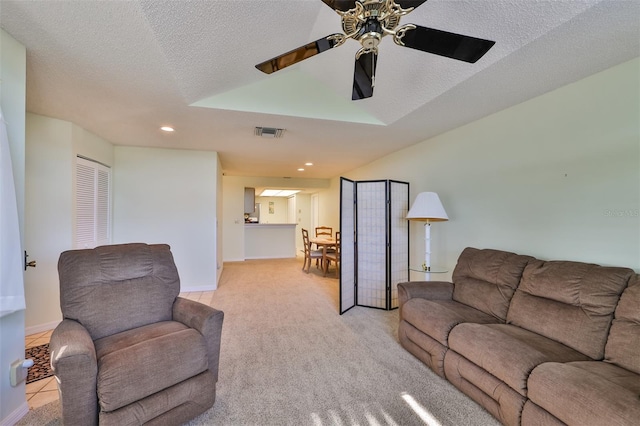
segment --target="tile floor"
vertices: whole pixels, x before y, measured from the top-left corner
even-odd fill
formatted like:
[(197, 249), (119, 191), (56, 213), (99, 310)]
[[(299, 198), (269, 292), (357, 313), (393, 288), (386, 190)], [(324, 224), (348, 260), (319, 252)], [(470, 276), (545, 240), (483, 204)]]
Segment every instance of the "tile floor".
[[(58, 394), (56, 380), (53, 376), (30, 383), (26, 385), (26, 396), (28, 403), (30, 409), (34, 409), (58, 399)], [(28, 348), (44, 344), (49, 342), (52, 330), (44, 332), (38, 333), (26, 336), (25, 341), (25, 348)], [(180, 296), (185, 298), (203, 303), (209, 305), (214, 293), (212, 290), (205, 292), (189, 292), (181, 293)]]

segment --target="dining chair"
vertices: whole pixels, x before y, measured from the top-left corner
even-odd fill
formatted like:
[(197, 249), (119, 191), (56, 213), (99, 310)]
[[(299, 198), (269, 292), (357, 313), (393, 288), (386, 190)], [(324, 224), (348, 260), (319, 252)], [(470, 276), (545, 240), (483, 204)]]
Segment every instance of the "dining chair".
[(340, 243), (341, 245), (340, 236), (340, 231), (336, 232), (336, 236), (335, 240), (336, 240), (335, 248), (331, 251), (325, 248), (323, 255), (323, 264), (324, 276), (326, 276), (331, 262), (336, 262), (336, 276), (339, 276), (340, 260), (340, 254), (341, 250)]
[(331, 238), (333, 235), (333, 231), (331, 227), (324, 226), (320, 226), (315, 228), (315, 236), (318, 237), (327, 237)]
[[(333, 232), (332, 227), (322, 226), (320, 226), (315, 228), (315, 234), (316, 238), (321, 237), (325, 237), (332, 238), (333, 236)], [(320, 250), (324, 249), (324, 247), (320, 247), (319, 245), (316, 245), (316, 249)], [(316, 265), (318, 265), (318, 261), (316, 261)]]
[(312, 250), (308, 232), (306, 229), (302, 229), (302, 233), (304, 249), (304, 261), (302, 270), (308, 273), (312, 262), (312, 259), (316, 259), (317, 262), (323, 260), (323, 250)]

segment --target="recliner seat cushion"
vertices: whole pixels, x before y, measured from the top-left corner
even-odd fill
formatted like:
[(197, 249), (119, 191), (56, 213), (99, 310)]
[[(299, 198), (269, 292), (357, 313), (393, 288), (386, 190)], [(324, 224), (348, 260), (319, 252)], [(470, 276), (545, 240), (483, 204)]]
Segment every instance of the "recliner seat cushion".
[(525, 267), (533, 257), (497, 250), (487, 249), (478, 249), (469, 247), (464, 249), (459, 258), (452, 277), (454, 283), (453, 300), (472, 307), (496, 318), (504, 322), (511, 299), (519, 283)]
[(209, 409), (214, 403), (216, 395), (215, 386), (210, 386), (210, 382), (214, 381), (212, 372), (208, 370), (196, 376), (128, 405), (111, 412), (99, 411), (99, 426), (124, 426), (155, 425), (159, 426), (183, 424), (195, 416)]
[(636, 424), (640, 419), (640, 377), (636, 374), (610, 363), (598, 361), (586, 361), (588, 362), (554, 363), (545, 363), (533, 370), (528, 381), (528, 396), (531, 401), (565, 423), (585, 425), (627, 425)]
[(403, 320), (407, 322), (417, 329), (436, 340), (444, 346), (448, 346), (448, 339), (450, 331), (457, 325), (464, 322), (483, 323), (496, 323), (499, 321), (494, 317), (469, 306), (453, 301), (438, 300), (434, 301), (418, 298), (408, 300), (403, 307)]
[(631, 278), (635, 274), (632, 269), (599, 266), (594, 264), (564, 261), (547, 261), (533, 260), (526, 266), (521, 282), (511, 302), (506, 322), (555, 340), (587, 355), (595, 360), (603, 358), (605, 344), (615, 309), (621, 294)]
[(449, 335), (449, 345), (450, 349), (505, 383), (511, 388), (523, 396), (527, 397), (527, 379), (531, 371), (541, 363), (553, 361), (563, 362), (589, 360), (587, 356), (560, 343), (524, 329), (506, 324), (479, 324), (466, 323), (456, 326)]
[(195, 330), (173, 320), (149, 325), (100, 339), (95, 341), (98, 370), (97, 391), (99, 403), (102, 411), (110, 412), (204, 372), (208, 367), (206, 345), (203, 336)]

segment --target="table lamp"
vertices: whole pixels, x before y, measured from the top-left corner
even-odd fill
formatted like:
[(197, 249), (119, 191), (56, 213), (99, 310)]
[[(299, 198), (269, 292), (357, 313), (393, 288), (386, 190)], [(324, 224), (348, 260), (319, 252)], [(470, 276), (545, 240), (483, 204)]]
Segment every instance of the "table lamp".
[(423, 271), (431, 271), (431, 267), (430, 226), (432, 222), (447, 221), (448, 217), (436, 192), (423, 192), (418, 194), (405, 219), (425, 222), (425, 261), (423, 265)]

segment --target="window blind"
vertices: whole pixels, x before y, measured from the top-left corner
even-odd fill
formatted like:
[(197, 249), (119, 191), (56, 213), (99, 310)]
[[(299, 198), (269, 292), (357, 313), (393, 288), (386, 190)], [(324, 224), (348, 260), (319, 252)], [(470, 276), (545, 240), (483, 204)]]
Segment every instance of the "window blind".
[(76, 168), (76, 213), (75, 236), (75, 248), (81, 249), (86, 248), (92, 248), (110, 243), (111, 191), (111, 173), (110, 168), (101, 164), (81, 157), (77, 157)]

